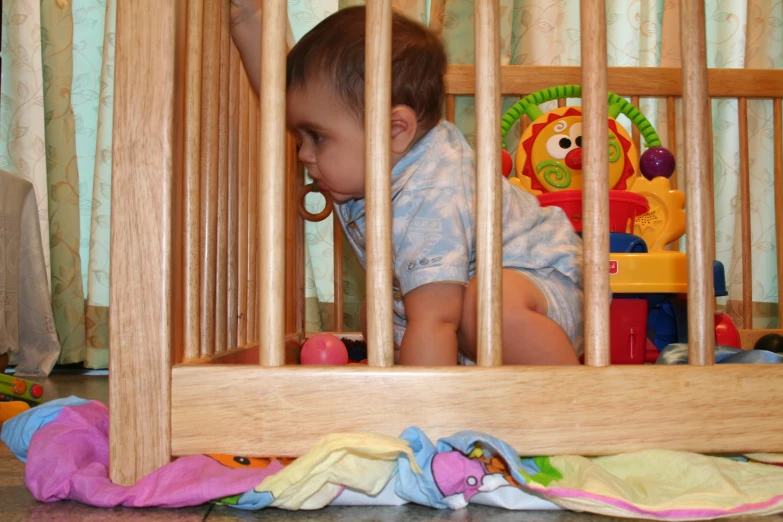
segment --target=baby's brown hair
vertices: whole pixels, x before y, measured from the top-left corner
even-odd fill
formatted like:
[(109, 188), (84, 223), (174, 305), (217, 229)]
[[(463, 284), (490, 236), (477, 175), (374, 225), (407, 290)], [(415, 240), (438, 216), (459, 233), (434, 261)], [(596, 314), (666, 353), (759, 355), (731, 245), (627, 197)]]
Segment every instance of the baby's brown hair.
[[(287, 58), (287, 77), (286, 90), (302, 87), (309, 80), (323, 80), (331, 85), (348, 110), (352, 111), (364, 125), (364, 103), (366, 10), (364, 5), (341, 10), (326, 18), (304, 36), (290, 51)], [(407, 105), (415, 111), (420, 129), (425, 132), (435, 126), (441, 119), (444, 96), (444, 77), (446, 66), (446, 55), (441, 41), (424, 26), (395, 12), (392, 19), (391, 71), (392, 87), (392, 106)]]

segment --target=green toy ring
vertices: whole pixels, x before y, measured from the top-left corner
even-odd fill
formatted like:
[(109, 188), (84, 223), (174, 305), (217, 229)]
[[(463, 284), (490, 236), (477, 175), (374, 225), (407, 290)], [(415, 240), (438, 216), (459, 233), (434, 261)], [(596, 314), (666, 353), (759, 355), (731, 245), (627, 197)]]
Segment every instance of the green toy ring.
[[(515, 103), (502, 117), (501, 130), (503, 148), (505, 148), (505, 138), (509, 130), (524, 113), (533, 121), (543, 114), (537, 106), (543, 103), (563, 98), (581, 98), (581, 85), (565, 85), (555, 87), (546, 88), (531, 94)], [(641, 111), (621, 97), (610, 92), (608, 97), (609, 103), (609, 116), (615, 118), (621, 113), (627, 116), (640, 132), (644, 138), (646, 148), (661, 146), (661, 141), (650, 122)]]

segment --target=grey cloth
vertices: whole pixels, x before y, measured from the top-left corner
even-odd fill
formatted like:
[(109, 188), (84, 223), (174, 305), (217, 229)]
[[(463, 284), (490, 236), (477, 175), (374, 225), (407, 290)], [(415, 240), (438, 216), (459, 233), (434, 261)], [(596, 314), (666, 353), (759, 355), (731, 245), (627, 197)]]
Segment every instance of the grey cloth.
[(47, 376), (59, 357), (60, 348), (54, 323), (38, 218), (38, 208), (33, 185), (28, 181), (0, 169), (0, 354), (8, 353), (16, 365), (16, 375), (37, 376)]

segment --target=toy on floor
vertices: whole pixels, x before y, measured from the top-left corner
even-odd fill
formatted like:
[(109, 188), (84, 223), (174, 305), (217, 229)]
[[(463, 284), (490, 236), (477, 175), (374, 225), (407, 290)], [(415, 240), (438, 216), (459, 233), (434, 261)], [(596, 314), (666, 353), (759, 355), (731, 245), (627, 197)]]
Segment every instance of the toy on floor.
[(753, 350), (762, 350), (783, 355), (783, 336), (774, 333), (770, 333), (759, 338), (755, 344)]
[[(675, 171), (676, 163), (673, 154), (663, 146), (651, 123), (636, 107), (616, 94), (608, 93), (608, 142), (610, 256), (609, 269), (613, 297), (610, 307), (610, 359), (612, 364), (639, 364), (655, 361), (667, 345), (687, 341), (687, 261), (685, 252), (667, 250), (667, 245), (679, 239), (685, 232), (684, 192), (671, 188), (670, 179)], [(541, 90), (520, 100), (502, 117), (503, 173), (513, 185), (536, 196), (542, 206), (557, 206), (563, 209), (578, 234), (582, 232), (582, 108), (577, 106), (561, 107), (543, 114), (537, 105), (558, 99), (581, 97), (581, 86), (566, 85)], [(738, 329), (726, 314), (715, 313), (716, 344), (741, 348)], [(522, 114), (526, 114), (531, 122), (521, 135), (517, 148), (515, 165), (509, 166), (510, 155), (505, 150), (505, 136)], [(646, 149), (641, 156), (628, 132), (616, 119), (621, 114), (627, 116), (643, 138)], [(721, 262), (713, 261), (715, 296), (726, 295), (724, 270)]]
[(41, 402), (44, 390), (40, 384), (27, 380), (5, 374), (0, 374), (0, 394), (13, 398), (20, 399), (33, 405)]
[(304, 365), (345, 365), (349, 363), (348, 351), (345, 345), (340, 339), (333, 335), (329, 334), (319, 333), (308, 339), (303, 345), (300, 354), (300, 363)]

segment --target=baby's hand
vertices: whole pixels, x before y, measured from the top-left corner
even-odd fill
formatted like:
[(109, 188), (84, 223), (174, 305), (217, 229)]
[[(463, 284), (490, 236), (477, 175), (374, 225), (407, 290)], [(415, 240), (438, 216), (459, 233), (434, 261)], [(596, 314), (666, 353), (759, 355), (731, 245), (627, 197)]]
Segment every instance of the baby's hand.
[(256, 14), (261, 8), (261, 0), (228, 0), (231, 4), (230, 16), (231, 26), (235, 27), (239, 25), (249, 18)]

